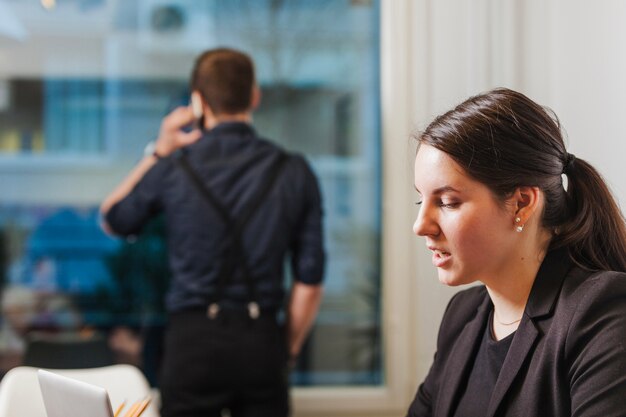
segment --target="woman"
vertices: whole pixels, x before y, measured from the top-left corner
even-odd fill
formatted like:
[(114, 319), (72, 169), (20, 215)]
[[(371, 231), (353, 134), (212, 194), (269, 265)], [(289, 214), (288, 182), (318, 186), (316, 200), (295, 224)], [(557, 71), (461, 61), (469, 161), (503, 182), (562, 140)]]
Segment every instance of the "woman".
[(506, 416), (626, 416), (626, 229), (624, 219), (602, 178), (592, 166), (566, 151), (557, 118), (521, 93), (505, 89), (497, 89), (471, 98), (434, 120), (418, 138), (419, 145), (415, 163), (415, 186), (420, 195), (420, 210), (413, 229), (417, 235), (424, 237), (441, 282), (453, 286), (479, 281), (483, 284), (458, 293), (450, 302), (441, 324), (434, 362), (408, 411), (408, 417), (437, 416), (475, 417)]

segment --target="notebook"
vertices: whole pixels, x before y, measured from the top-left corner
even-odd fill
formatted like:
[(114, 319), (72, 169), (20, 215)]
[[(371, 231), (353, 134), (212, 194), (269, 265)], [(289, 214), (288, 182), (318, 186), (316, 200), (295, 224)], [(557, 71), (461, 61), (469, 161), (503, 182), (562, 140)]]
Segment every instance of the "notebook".
[(39, 369), (38, 372), (38, 377), (44, 404), (46, 411), (48, 417), (113, 417), (113, 412), (107, 391), (103, 388), (47, 371)]

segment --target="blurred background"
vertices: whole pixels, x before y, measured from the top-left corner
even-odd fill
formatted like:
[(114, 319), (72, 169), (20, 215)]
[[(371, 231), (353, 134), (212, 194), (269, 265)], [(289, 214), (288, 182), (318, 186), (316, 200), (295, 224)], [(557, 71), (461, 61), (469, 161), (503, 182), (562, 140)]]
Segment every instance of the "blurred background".
[(320, 1), (60, 0), (56, 1), (6, 1), (1, 3), (0, 162), (3, 166), (0, 193), (1, 272), (5, 297), (3, 326), (9, 334), (2, 348), (4, 371), (29, 355), (29, 343), (35, 331), (39, 336), (85, 332), (106, 338), (117, 360), (129, 360), (141, 366), (155, 385), (164, 315), (163, 296), (169, 281), (162, 224), (159, 220), (135, 241), (115, 240), (104, 235), (98, 226), (97, 206), (101, 199), (137, 162), (146, 143), (156, 136), (162, 117), (176, 106), (188, 103), (188, 79), (195, 56), (205, 49), (227, 45), (249, 52), (256, 64), (264, 101), (255, 116), (256, 130), (292, 151), (304, 153), (320, 178), (326, 216), (326, 248), (330, 254), (324, 308), (292, 378), (295, 385), (376, 385), (382, 382), (380, 343), (380, 230), (379, 9), (375, 1)]
[[(131, 363), (140, 367), (156, 388), (164, 317), (162, 298), (169, 281), (161, 219), (157, 219), (136, 241), (107, 238), (98, 227), (97, 205), (141, 157), (145, 144), (156, 137), (161, 118), (175, 106), (187, 104), (189, 92), (187, 82), (195, 55), (206, 49), (224, 45), (247, 51), (255, 61), (264, 99), (253, 120), (260, 134), (306, 156), (320, 180), (324, 201), (327, 252), (326, 293), (319, 318), (292, 375), (297, 416), (402, 416), (431, 362), (440, 317), (454, 289), (441, 287), (422, 242), (411, 234), (416, 197), (412, 184), (413, 131), (425, 127), (432, 118), (473, 94), (501, 85), (520, 90), (559, 114), (571, 152), (599, 167), (622, 203), (626, 197), (626, 178), (622, 171), (626, 129), (622, 123), (626, 90), (626, 3), (619, 0), (595, 2), (577, 0), (0, 0), (0, 373), (23, 363), (44, 366), (54, 359), (68, 366), (104, 363)], [(59, 344), (85, 353), (53, 356)]]

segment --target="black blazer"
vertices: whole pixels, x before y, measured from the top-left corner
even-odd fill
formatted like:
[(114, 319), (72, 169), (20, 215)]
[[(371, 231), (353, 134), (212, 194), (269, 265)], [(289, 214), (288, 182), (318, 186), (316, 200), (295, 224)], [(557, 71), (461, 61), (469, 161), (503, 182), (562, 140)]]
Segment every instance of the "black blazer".
[[(592, 273), (572, 265), (566, 251), (552, 251), (546, 256), (533, 285), (522, 320), (516, 332), (492, 394), (486, 417), (503, 416), (535, 416), (539, 417), (586, 416), (592, 417), (626, 416), (626, 274), (604, 271)], [(425, 380), (419, 388), (406, 416), (412, 417), (452, 417), (463, 390), (493, 305), (484, 286), (470, 288), (455, 295), (449, 304), (441, 323), (434, 362)]]

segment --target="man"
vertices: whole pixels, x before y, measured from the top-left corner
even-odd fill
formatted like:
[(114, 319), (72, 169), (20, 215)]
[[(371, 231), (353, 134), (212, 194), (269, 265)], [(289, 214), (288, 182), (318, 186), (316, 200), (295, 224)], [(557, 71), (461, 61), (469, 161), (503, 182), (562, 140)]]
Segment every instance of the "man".
[[(232, 417), (279, 417), (289, 415), (287, 364), (296, 357), (317, 313), (322, 294), (324, 255), (322, 244), (321, 199), (316, 178), (302, 157), (288, 154), (275, 145), (258, 137), (251, 126), (251, 114), (260, 102), (260, 92), (255, 80), (253, 64), (248, 55), (229, 49), (215, 49), (203, 53), (196, 61), (191, 80), (192, 106), (178, 108), (164, 118), (155, 147), (105, 200), (101, 207), (105, 230), (124, 236), (137, 234), (148, 220), (159, 213), (165, 213), (170, 264), (173, 278), (166, 300), (169, 316), (160, 384), (164, 417), (179, 416), (220, 416), (223, 409), (229, 409)], [(282, 325), (276, 317), (284, 303), (283, 266), (286, 254), (290, 254), (293, 282), (285, 311), (286, 325)], [(202, 128), (186, 129), (195, 122)]]

